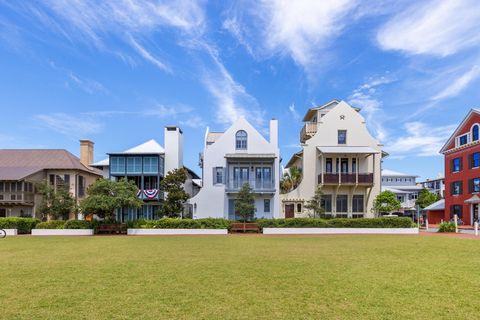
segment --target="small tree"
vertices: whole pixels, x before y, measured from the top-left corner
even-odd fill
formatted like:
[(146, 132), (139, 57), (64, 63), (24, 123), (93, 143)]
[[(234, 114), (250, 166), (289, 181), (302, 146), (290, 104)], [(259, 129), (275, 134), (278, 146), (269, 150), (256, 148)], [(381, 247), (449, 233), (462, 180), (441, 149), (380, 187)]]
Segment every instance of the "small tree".
[(184, 184), (187, 179), (187, 173), (186, 169), (182, 168), (178, 168), (168, 172), (164, 179), (161, 182), (161, 189), (167, 194), (163, 206), (163, 212), (165, 216), (172, 217), (178, 217), (183, 212), (185, 203), (189, 199), (189, 195), (184, 189)]
[(140, 208), (143, 203), (137, 196), (138, 188), (135, 183), (124, 178), (118, 181), (114, 181), (102, 178), (97, 180), (87, 188), (87, 197), (81, 201), (80, 205), (81, 211), (85, 214), (93, 214), (110, 221), (115, 219), (115, 209), (124, 208)]
[(297, 188), (301, 181), (303, 176), (302, 174), (302, 170), (300, 168), (296, 167), (290, 167), (284, 174), (280, 182), (280, 186), (282, 194), (283, 193), (287, 193)]
[(417, 205), (422, 209), (423, 209), (430, 205), (439, 200), (439, 196), (428, 191), (428, 189), (424, 188), (419, 192), (419, 193), (418, 197), (416, 201), (416, 205)]
[(42, 214), (42, 219), (57, 219), (61, 217), (64, 220), (68, 220), (70, 213), (74, 212), (76, 208), (76, 201), (71, 195), (67, 188), (60, 187), (56, 189), (55, 187), (51, 185), (46, 181), (45, 181), (37, 186), (39, 192), (43, 198), (41, 203), (37, 211)]
[(235, 211), (240, 217), (244, 223), (249, 220), (252, 220), (254, 216), (256, 210), (255, 205), (255, 201), (252, 189), (248, 183), (245, 183), (240, 190), (237, 198), (235, 202)]
[(312, 211), (313, 211), (313, 215), (314, 219), (318, 213), (318, 217), (321, 217), (322, 213), (324, 213), (324, 208), (322, 208), (322, 199), (323, 193), (320, 186), (317, 186), (314, 196), (308, 201), (307, 202), (304, 207)]
[(401, 207), (401, 203), (400, 202), (392, 191), (387, 190), (378, 194), (373, 203), (372, 211), (378, 215), (378, 213), (385, 212), (390, 213), (394, 211), (398, 211)]

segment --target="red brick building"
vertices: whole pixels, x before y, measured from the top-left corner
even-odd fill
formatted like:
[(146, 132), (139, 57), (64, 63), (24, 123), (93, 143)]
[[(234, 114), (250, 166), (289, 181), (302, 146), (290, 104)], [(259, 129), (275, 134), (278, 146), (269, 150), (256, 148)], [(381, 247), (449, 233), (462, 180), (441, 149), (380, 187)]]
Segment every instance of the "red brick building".
[(445, 157), (445, 202), (444, 211), (440, 210), (428, 211), (429, 223), (438, 223), (438, 219), (443, 215), (443, 220), (447, 221), (453, 218), (454, 214), (463, 220), (464, 224), (471, 224), (479, 219), (480, 205), (480, 141), (479, 137), (480, 125), (480, 110), (472, 109), (467, 115), (440, 151)]

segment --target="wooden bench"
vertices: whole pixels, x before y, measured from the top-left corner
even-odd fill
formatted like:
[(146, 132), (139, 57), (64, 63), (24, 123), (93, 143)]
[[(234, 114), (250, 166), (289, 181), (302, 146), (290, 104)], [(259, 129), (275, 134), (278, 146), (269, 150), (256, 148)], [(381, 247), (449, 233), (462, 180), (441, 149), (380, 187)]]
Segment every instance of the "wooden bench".
[(258, 223), (232, 223), (231, 226), (230, 231), (233, 232), (240, 232), (253, 231), (257, 233), (261, 232), (260, 231), (260, 229), (257, 224)]
[(96, 231), (97, 234), (126, 234), (127, 232), (127, 225), (125, 224), (101, 224), (97, 226)]

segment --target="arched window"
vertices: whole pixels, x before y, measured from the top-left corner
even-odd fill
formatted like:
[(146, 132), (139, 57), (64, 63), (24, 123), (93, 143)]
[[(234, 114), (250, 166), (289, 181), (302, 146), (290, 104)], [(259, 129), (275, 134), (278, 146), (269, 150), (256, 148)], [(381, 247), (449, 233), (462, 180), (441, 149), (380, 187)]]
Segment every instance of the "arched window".
[(473, 126), (472, 131), (472, 141), (476, 141), (479, 140), (479, 124), (478, 126), (477, 124)]
[(243, 130), (238, 130), (236, 134), (236, 149), (239, 150), (246, 150), (247, 148), (247, 133)]

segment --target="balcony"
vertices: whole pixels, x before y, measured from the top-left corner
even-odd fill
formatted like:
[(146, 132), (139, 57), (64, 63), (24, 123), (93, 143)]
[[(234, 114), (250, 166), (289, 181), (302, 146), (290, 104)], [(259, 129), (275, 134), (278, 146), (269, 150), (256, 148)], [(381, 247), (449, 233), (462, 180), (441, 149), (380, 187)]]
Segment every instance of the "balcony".
[(140, 199), (148, 201), (150, 200), (151, 201), (160, 200), (164, 199), (164, 192), (163, 192), (158, 189), (150, 189), (140, 190), (140, 188), (137, 192), (137, 197)]
[(239, 191), (245, 183), (248, 183), (253, 190), (254, 193), (274, 193), (276, 189), (274, 181), (258, 180), (253, 179), (249, 180), (232, 180), (227, 180), (226, 187), (226, 192), (234, 193)]
[(300, 135), (300, 139), (301, 143), (303, 143), (307, 140), (314, 136), (316, 134), (318, 126), (318, 123), (314, 122), (306, 122), (301, 131)]
[(323, 182), (322, 179), (322, 174), (318, 175), (318, 184), (331, 185), (335, 185), (339, 184), (346, 185), (354, 185), (358, 184), (363, 185), (373, 185), (374, 179), (373, 173), (358, 173), (358, 181), (356, 173), (323, 173)]
[(0, 192), (0, 204), (16, 204), (33, 205), (34, 201), (34, 193), (30, 192)]

